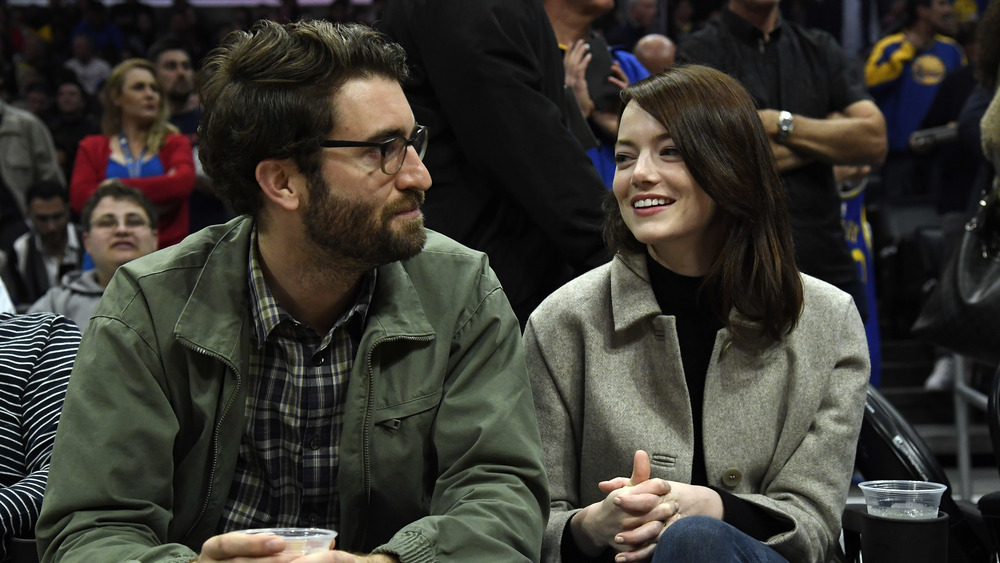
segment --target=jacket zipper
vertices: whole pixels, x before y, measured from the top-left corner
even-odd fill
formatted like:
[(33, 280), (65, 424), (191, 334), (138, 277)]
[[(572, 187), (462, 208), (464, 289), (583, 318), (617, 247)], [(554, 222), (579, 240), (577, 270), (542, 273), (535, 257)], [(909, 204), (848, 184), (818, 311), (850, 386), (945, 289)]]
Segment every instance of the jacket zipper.
[(219, 360), (229, 368), (236, 377), (236, 388), (227, 401), (223, 411), (213, 431), (213, 440), (212, 462), (208, 482), (208, 486), (201, 509), (191, 527), (187, 532), (186, 536), (191, 534), (201, 521), (207, 512), (207, 507), (210, 501), (213, 490), (214, 477), (217, 469), (219, 433), (222, 422), (228, 414), (242, 384), (241, 377), (236, 366), (226, 358), (218, 354), (209, 351), (202, 347), (183, 339), (178, 339), (180, 343), (193, 352)]

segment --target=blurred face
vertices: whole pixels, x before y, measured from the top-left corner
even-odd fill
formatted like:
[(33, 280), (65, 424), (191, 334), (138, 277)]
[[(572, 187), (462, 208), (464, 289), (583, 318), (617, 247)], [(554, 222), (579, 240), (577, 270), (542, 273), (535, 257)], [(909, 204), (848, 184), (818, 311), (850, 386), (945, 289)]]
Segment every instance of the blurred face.
[(633, 18), (640, 27), (650, 27), (654, 22), (656, 16), (657, 8), (655, 0), (638, 0), (632, 7), (630, 12)]
[(191, 61), (187, 53), (181, 50), (169, 50), (162, 53), (158, 58), (156, 65), (157, 76), (162, 84), (164, 92), (168, 97), (186, 99), (192, 92), (194, 88), (193, 72)]
[(718, 248), (721, 230), (715, 224), (716, 204), (702, 189), (693, 178), (668, 132), (662, 124), (634, 102), (630, 102), (623, 112), (615, 150), (617, 166), (613, 183), (613, 191), (625, 224), (638, 241), (649, 246), (654, 257), (670, 269), (682, 275), (704, 275)]
[(929, 23), (936, 33), (953, 34), (957, 31), (957, 24), (954, 18), (951, 1), (949, 0), (932, 0), (928, 7), (918, 7), (918, 15)]
[(80, 89), (76, 84), (67, 83), (59, 86), (57, 94), (57, 105), (60, 112), (66, 114), (71, 114), (84, 109), (84, 102), (83, 95)]
[(147, 124), (155, 120), (161, 103), (161, 95), (156, 80), (151, 72), (142, 68), (134, 68), (126, 73), (122, 89), (113, 101), (116, 106), (120, 108), (123, 121), (130, 121)]
[(61, 252), (67, 242), (67, 226), (69, 218), (69, 204), (58, 197), (46, 199), (33, 199), (28, 206), (28, 215), (36, 232), (39, 236), (45, 249), (51, 253)]
[(90, 41), (84, 36), (79, 35), (72, 40), (72, 51), (75, 58), (81, 61), (86, 62), (91, 59), (93, 52)]
[(119, 266), (156, 250), (158, 232), (150, 227), (150, 220), (143, 207), (129, 200), (120, 200), (105, 196), (95, 207), (91, 216), (89, 230), (83, 234), (84, 245), (93, 260), (102, 284), (106, 284)]
[[(430, 175), (412, 146), (407, 146), (400, 170), (390, 176), (381, 169), (381, 151), (372, 147), (324, 148), (320, 178), (309, 179), (308, 201), (303, 218), (308, 237), (317, 250), (335, 256), (355, 260), (358, 264), (378, 265), (413, 256), (422, 249), (426, 238), (420, 206), (431, 183)], [(416, 123), (399, 83), (382, 78), (349, 80), (336, 95), (337, 124), (329, 136), (329, 140), (380, 142), (395, 137), (410, 138), (416, 128)]]

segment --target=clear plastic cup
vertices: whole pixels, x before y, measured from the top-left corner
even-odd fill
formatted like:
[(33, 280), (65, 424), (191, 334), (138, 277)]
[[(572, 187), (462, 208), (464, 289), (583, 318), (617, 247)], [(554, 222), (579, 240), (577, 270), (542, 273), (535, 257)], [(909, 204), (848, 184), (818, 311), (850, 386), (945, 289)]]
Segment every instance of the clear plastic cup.
[(859, 483), (865, 498), (868, 514), (893, 519), (931, 519), (937, 517), (941, 498), (947, 487), (942, 484), (924, 481), (900, 480), (878, 480)]
[(263, 528), (259, 529), (240, 530), (241, 533), (279, 536), (285, 540), (286, 546), (282, 553), (305, 555), (329, 550), (333, 547), (337, 532), (329, 529), (313, 528)]

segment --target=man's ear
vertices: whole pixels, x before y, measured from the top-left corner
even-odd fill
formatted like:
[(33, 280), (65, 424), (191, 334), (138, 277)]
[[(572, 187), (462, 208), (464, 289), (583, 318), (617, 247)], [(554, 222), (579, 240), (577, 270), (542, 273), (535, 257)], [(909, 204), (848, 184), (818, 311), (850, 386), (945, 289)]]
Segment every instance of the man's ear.
[(302, 201), (305, 191), (305, 179), (291, 159), (272, 159), (260, 160), (255, 170), (256, 179), (266, 199), (272, 202), (281, 208), (290, 211), (297, 210)]

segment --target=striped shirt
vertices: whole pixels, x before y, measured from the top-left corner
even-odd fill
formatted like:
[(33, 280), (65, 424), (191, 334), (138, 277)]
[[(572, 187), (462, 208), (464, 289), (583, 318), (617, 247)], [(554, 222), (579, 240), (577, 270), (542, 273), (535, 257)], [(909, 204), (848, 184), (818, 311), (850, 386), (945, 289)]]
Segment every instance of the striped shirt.
[(5, 558), (10, 537), (33, 537), (33, 529), (38, 516), (47, 479), (56, 429), (71, 371), (81, 339), (79, 328), (69, 319), (49, 313), (14, 315), (3, 313), (0, 317), (0, 523), (4, 540), (0, 548), (0, 561)]
[(219, 533), (242, 529), (289, 526), (336, 528), (339, 521), (339, 501), (337, 475), (339, 465), (338, 442), (343, 422), (346, 389), (375, 282), (374, 270), (363, 279), (355, 302), (327, 334), (322, 336), (293, 318), (277, 303), (264, 278), (256, 251), (257, 239), (254, 231), (250, 248), (248, 280), (254, 344), (250, 355), (245, 423), (234, 478), (218, 529)]

